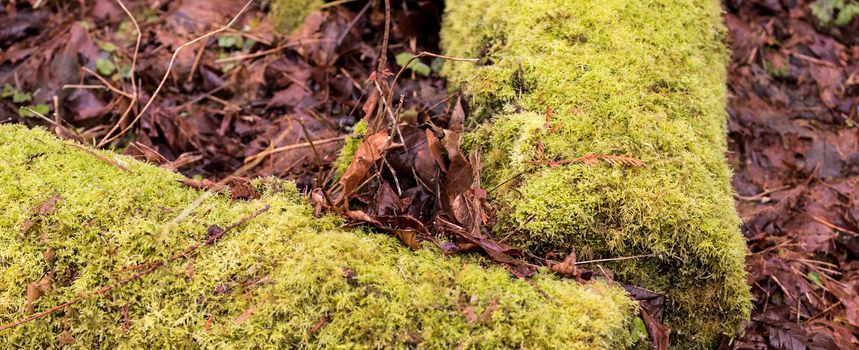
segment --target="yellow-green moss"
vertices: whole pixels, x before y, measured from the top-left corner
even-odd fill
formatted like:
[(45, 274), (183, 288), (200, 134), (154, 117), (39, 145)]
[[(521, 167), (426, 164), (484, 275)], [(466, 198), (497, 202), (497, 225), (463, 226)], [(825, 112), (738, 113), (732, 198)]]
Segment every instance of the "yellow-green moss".
[[(735, 333), (752, 308), (744, 268), (745, 244), (731, 194), (730, 173), (723, 159), (726, 148), (726, 64), (728, 56), (718, 0), (510, 0), (459, 0), (447, 2), (441, 41), (447, 55), (479, 58), (481, 63), (449, 62), (445, 71), (451, 82), (469, 94), (479, 121), (490, 120), (465, 137), (467, 147), (482, 151), (484, 184), (488, 189), (526, 170), (528, 174), (496, 190), (493, 202), (500, 208), (498, 234), (521, 227), (514, 241), (538, 252), (578, 250), (580, 259), (607, 258), (649, 253), (665, 253), (665, 257), (626, 261), (612, 264), (622, 280), (667, 294), (667, 325), (673, 329), (672, 343), (682, 348), (708, 348), (716, 345), (721, 335)], [(538, 140), (544, 144), (546, 160), (571, 159), (585, 155), (628, 155), (648, 162), (641, 168), (574, 164), (551, 169), (534, 165)], [(546, 127), (546, 108), (554, 109), (550, 127)]]
[(303, 24), (305, 17), (311, 12), (317, 9), (323, 4), (323, 0), (272, 0), (269, 15), (277, 30), (284, 34), (289, 34)]
[(343, 175), (353, 160), (355, 154), (367, 131), (367, 125), (364, 119), (358, 121), (353, 127), (352, 133), (345, 139), (343, 148), (342, 148), (338, 157), (334, 164), (335, 174), (335, 178), (338, 178)]
[[(180, 184), (181, 176), (119, 155), (98, 151), (103, 156), (131, 169), (130, 175), (41, 131), (0, 124), (0, 262), (0, 325), (24, 318), (27, 285), (50, 276), (54, 288), (35, 302), (35, 312), (48, 309), (78, 294), (130, 276), (123, 268), (164, 259), (205, 238), (207, 228), (214, 223), (223, 228), (267, 204), (271, 209), (229, 233), (212, 246), (200, 248), (194, 257), (174, 263), (152, 274), (28, 324), (0, 332), (0, 349), (58, 348), (62, 342), (72, 339), (79, 348), (254, 348), (405, 348), (418, 339), (422, 348), (622, 348), (632, 343), (635, 306), (620, 288), (600, 281), (584, 285), (539, 273), (531, 282), (513, 279), (509, 273), (477, 256), (444, 257), (429, 249), (413, 252), (390, 236), (341, 229), (339, 220), (332, 217), (312, 218), (312, 210), (292, 184), (269, 179), (255, 183), (264, 196), (261, 200), (231, 202), (227, 194), (209, 197), (183, 221), (169, 229), (164, 227), (202, 193)], [(56, 193), (61, 197), (53, 212), (38, 218), (38, 207)], [(468, 304), (473, 304), (477, 322), (468, 322)], [(27, 219), (35, 223), (28, 231), (20, 232)], [(498, 307), (483, 320), (482, 315), (494, 303)]]

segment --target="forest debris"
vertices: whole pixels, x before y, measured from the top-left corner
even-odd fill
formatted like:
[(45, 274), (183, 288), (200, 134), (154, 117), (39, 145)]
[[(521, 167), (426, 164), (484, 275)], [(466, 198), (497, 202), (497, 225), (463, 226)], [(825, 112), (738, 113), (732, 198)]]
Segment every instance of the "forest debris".
[(26, 291), (27, 295), (26, 314), (32, 314), (35, 309), (35, 302), (45, 294), (49, 292), (52, 288), (53, 284), (53, 279), (49, 276), (43, 278), (39, 281), (28, 284)]
[(127, 172), (131, 173), (131, 170), (115, 161), (99, 155), (85, 147), (79, 145), (74, 143), (67, 143), (68, 146), (78, 149), (92, 156), (105, 163)]
[(195, 179), (187, 178), (180, 181), (184, 185), (197, 189), (215, 192), (222, 190), (224, 186), (207, 179), (199, 179), (201, 180)]
[(337, 201), (336, 205), (342, 205), (348, 198), (352, 194), (359, 189), (360, 185), (369, 177), (370, 171), (381, 158), (387, 150), (394, 149), (403, 145), (388, 142), (388, 135), (387, 131), (383, 130), (371, 135), (367, 136), (359, 146), (354, 156), (353, 161), (339, 181), (343, 188), (343, 193)]
[(309, 330), (309, 334), (312, 336), (319, 332), (329, 321), (330, 320), (328, 315), (323, 315), (315, 325)]
[(671, 330), (663, 325), (653, 316), (650, 313), (645, 305), (644, 301), (640, 301), (640, 316), (644, 322), (648, 334), (653, 346), (657, 350), (667, 350), (669, 346), (669, 335)]
[[(625, 155), (601, 155), (589, 154), (578, 158), (555, 161), (542, 161), (542, 155), (544, 151), (540, 148), (538, 148), (537, 157), (538, 161), (532, 161), (532, 163), (537, 164), (547, 165), (553, 168), (566, 164), (570, 164), (579, 163), (587, 165), (594, 165), (600, 160), (612, 165), (620, 165), (634, 167), (640, 167), (646, 165), (644, 161)], [(537, 144), (542, 147), (542, 142)]]
[(63, 199), (60, 195), (55, 193), (44, 201), (40, 205), (35, 211), (35, 217), (36, 218), (32, 217), (25, 219), (21, 226), (20, 231), (22, 234), (27, 232), (30, 228), (43, 218), (51, 214), (55, 211), (58, 202), (62, 201)]
[(552, 264), (550, 266), (551, 270), (559, 274), (572, 278), (579, 278), (581, 273), (576, 265), (576, 254), (574, 248), (565, 258), (562, 263)]
[(233, 322), (234, 324), (238, 326), (242, 324), (250, 318), (253, 313), (254, 309), (254, 305), (252, 305), (249, 307), (239, 315), (237, 316)]
[(232, 177), (230, 184), (231, 198), (234, 200), (240, 199), (245, 200), (251, 200), (260, 198), (262, 196), (260, 194), (253, 185), (250, 179), (241, 177)]

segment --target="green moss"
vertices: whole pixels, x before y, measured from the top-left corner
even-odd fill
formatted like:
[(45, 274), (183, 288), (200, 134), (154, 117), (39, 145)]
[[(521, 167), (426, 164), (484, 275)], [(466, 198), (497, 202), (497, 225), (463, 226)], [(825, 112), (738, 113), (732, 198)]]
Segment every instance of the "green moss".
[[(129, 174), (54, 138), (44, 131), (0, 125), (0, 225), (0, 325), (24, 318), (27, 285), (50, 277), (54, 287), (35, 302), (35, 312), (49, 309), (78, 294), (131, 276), (121, 269), (167, 258), (206, 237), (206, 229), (213, 224), (225, 227), (267, 204), (271, 209), (229, 233), (212, 246), (200, 248), (193, 257), (172, 264), (152, 274), (38, 320), (0, 333), (0, 342), (7, 348), (58, 348), (62, 342), (73, 340), (79, 348), (388, 348), (405, 348), (418, 339), (424, 348), (623, 348), (633, 341), (635, 306), (620, 288), (597, 281), (585, 285), (539, 273), (531, 282), (513, 279), (509, 273), (474, 255), (445, 258), (431, 249), (413, 252), (390, 236), (341, 229), (339, 220), (332, 217), (313, 218), (311, 208), (292, 185), (269, 178), (255, 183), (264, 196), (261, 200), (231, 202), (228, 195), (209, 196), (180, 223), (167, 227), (201, 192), (179, 184), (182, 176), (108, 152), (97, 153), (131, 169)], [(38, 208), (55, 193), (61, 197), (53, 212), (37, 217)], [(467, 321), (468, 307), (472, 305), (478, 322)], [(22, 233), (21, 229), (27, 219), (35, 224)]]
[(810, 5), (811, 12), (820, 22), (824, 26), (844, 26), (850, 23), (856, 15), (859, 15), (859, 4), (851, 0), (817, 0)]
[(776, 67), (775, 64), (765, 60), (764, 64), (767, 71), (770, 76), (774, 78), (780, 79), (785, 78), (789, 76), (791, 71), (791, 67), (789, 63), (785, 63), (780, 67)]
[(336, 160), (334, 165), (335, 171), (335, 179), (343, 175), (353, 160), (356, 151), (366, 135), (367, 129), (366, 121), (362, 119), (354, 125), (352, 133), (345, 139), (343, 148), (341, 150), (337, 160)]
[[(612, 264), (620, 279), (667, 294), (667, 325), (673, 329), (671, 343), (682, 348), (707, 348), (715, 346), (722, 334), (734, 334), (750, 313), (751, 303), (744, 270), (745, 242), (739, 230), (740, 222), (734, 208), (730, 184), (731, 174), (723, 159), (726, 148), (726, 64), (728, 57), (718, 1), (659, 0), (655, 1), (519, 0), (460, 0), (447, 3), (441, 43), (447, 55), (479, 58), (481, 63), (449, 62), (444, 70), (450, 81), (470, 95), (479, 120), (491, 119), (466, 136), (466, 146), (482, 152), (484, 186), (489, 189), (523, 172), (527, 174), (495, 190), (493, 203), (499, 208), (499, 236), (518, 228), (516, 242), (537, 252), (578, 250), (580, 259), (609, 258), (648, 253), (665, 253), (661, 258), (631, 260)], [(604, 164), (572, 164), (552, 169), (534, 165), (538, 140), (543, 144), (547, 160), (571, 159), (585, 155), (628, 155), (648, 162), (641, 168), (626, 168)], [(546, 128), (546, 109), (554, 110), (550, 126)]]
[(271, 4), (269, 15), (277, 30), (284, 34), (289, 34), (299, 27), (303, 23), (306, 16), (311, 12), (317, 9), (323, 4), (323, 0), (273, 0)]

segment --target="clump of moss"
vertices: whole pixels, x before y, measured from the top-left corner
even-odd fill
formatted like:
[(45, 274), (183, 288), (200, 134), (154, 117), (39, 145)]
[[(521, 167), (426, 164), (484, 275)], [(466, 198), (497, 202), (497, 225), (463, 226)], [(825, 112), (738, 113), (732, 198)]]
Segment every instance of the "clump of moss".
[[(139, 279), (35, 321), (1, 332), (0, 342), (10, 348), (56, 348), (71, 344), (83, 348), (371, 348), (405, 348), (419, 343), (424, 348), (622, 348), (634, 341), (633, 323), (636, 307), (621, 288), (599, 281), (584, 285), (540, 273), (530, 282), (516, 279), (477, 256), (444, 257), (429, 249), (413, 252), (390, 236), (341, 229), (339, 220), (332, 217), (313, 218), (311, 208), (293, 185), (269, 178), (255, 183), (264, 196), (254, 201), (231, 201), (227, 195), (209, 196), (181, 222), (168, 225), (202, 193), (179, 184), (182, 176), (108, 152), (96, 151), (99, 155), (130, 169), (130, 174), (41, 131), (0, 124), (0, 228), (0, 325), (27, 317), (27, 286), (48, 280), (52, 281), (41, 297), (33, 300), (33, 312), (44, 311), (84, 292), (131, 276), (128, 267), (165, 259), (206, 238), (206, 229), (214, 224), (224, 228), (268, 204), (270, 210), (231, 231), (212, 246), (201, 247), (195, 254)], [(42, 205), (52, 196), (56, 200), (50, 211)]]
[(334, 165), (335, 173), (335, 178), (338, 178), (343, 175), (353, 160), (355, 154), (360, 144), (364, 139), (367, 129), (366, 121), (362, 119), (356, 123), (353, 127), (352, 133), (344, 140), (344, 145)]
[[(441, 41), (447, 55), (480, 58), (480, 63), (449, 62), (444, 69), (451, 82), (468, 93), (479, 120), (491, 119), (466, 136), (466, 146), (482, 152), (484, 186), (491, 189), (505, 182), (493, 195), (500, 212), (498, 234), (516, 231), (512, 239), (538, 253), (577, 250), (580, 259), (610, 258), (661, 252), (662, 257), (624, 261), (611, 264), (620, 279), (667, 295), (666, 323), (672, 330), (672, 344), (684, 348), (711, 348), (723, 334), (735, 334), (752, 307), (744, 269), (745, 244), (731, 195), (730, 172), (723, 159), (726, 148), (726, 66), (728, 55), (718, 1), (538, 0), (462, 0), (447, 4)], [(606, 164), (571, 164), (553, 168), (534, 164), (535, 160), (569, 160), (586, 155), (627, 155), (647, 162), (645, 167), (628, 168)], [(542, 144), (543, 158), (538, 159), (537, 144)], [(553, 109), (551, 120), (547, 123), (546, 110)]]
[(811, 13), (819, 20), (820, 24), (827, 27), (832, 26), (844, 26), (850, 23), (856, 15), (859, 15), (859, 4), (851, 0), (817, 0), (810, 5)]
[(271, 4), (269, 15), (277, 30), (284, 34), (289, 34), (299, 27), (303, 23), (306, 16), (311, 12), (317, 9), (323, 4), (323, 0), (273, 0)]

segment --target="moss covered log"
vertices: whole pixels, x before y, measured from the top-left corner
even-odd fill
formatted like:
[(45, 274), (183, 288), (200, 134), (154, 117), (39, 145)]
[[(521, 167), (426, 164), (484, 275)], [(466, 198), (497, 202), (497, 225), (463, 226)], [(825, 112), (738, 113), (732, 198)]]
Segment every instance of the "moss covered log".
[(166, 259), (205, 239), (210, 225), (225, 228), (268, 204), (271, 209), (231, 231), (214, 244), (146, 276), (32, 322), (0, 332), (0, 348), (55, 348), (71, 344), (80, 348), (364, 348), (402, 348), (417, 345), (424, 348), (541, 348), (610, 349), (626, 347), (636, 340), (633, 329), (636, 307), (621, 288), (599, 281), (583, 284), (540, 273), (532, 281), (516, 280), (509, 273), (473, 255), (446, 258), (430, 248), (412, 252), (391, 236), (340, 229), (341, 221), (332, 217), (313, 218), (311, 208), (292, 184), (266, 178), (255, 183), (263, 198), (252, 201), (231, 201), (229, 194), (217, 194), (205, 200), (182, 221), (168, 225), (202, 193), (179, 183), (183, 176), (109, 152), (95, 151), (101, 157), (129, 169), (129, 173), (40, 130), (0, 124), (0, 276), (0, 324), (6, 324), (63, 303), (77, 295), (131, 276), (130, 267)]
[[(568, 252), (575, 247), (581, 259), (609, 258), (651, 253), (665, 253), (661, 258), (637, 259), (611, 264), (620, 279), (667, 294), (667, 324), (672, 330), (672, 344), (684, 348), (714, 348), (722, 334), (732, 335), (749, 315), (751, 304), (744, 268), (745, 244), (731, 194), (730, 172), (723, 158), (726, 151), (726, 64), (728, 56), (718, 0), (667, 0), (645, 1), (613, 0), (452, 0), (447, 3), (441, 42), (447, 55), (480, 58), (480, 63), (449, 62), (445, 71), (451, 82), (469, 95), (477, 120), (482, 122), (468, 137), (469, 148), (482, 152), (484, 185), (491, 189), (504, 183), (493, 195), (499, 210), (499, 235), (517, 229), (516, 242), (537, 252)], [(626, 167), (607, 164), (570, 164), (552, 168), (536, 161), (572, 160), (587, 155), (627, 155), (647, 162), (644, 167)], [(539, 159), (538, 144), (544, 155)]]

